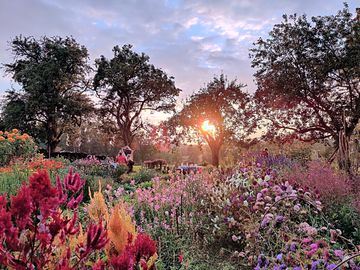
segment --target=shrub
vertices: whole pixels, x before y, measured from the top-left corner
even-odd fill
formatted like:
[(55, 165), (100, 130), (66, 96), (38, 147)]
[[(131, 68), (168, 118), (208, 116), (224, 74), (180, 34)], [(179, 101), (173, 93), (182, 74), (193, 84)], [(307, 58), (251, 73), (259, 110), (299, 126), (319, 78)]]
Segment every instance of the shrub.
[(326, 209), (325, 208), (325, 213), (330, 222), (337, 228), (341, 230), (343, 236), (349, 239), (352, 239), (354, 244), (360, 245), (360, 215), (357, 209), (353, 205), (350, 201), (349, 202), (339, 203), (335, 203), (331, 205)]
[(115, 179), (120, 179), (121, 176), (126, 173), (127, 169), (128, 169), (127, 166), (123, 165), (118, 165), (117, 167), (116, 165), (116, 169), (115, 167), (112, 173), (112, 177)]
[(35, 155), (37, 150), (37, 147), (32, 138), (26, 133), (22, 134), (16, 129), (14, 129), (10, 132), (4, 132), (0, 131), (0, 166), (5, 166), (7, 165), (16, 158), (29, 159)]
[(152, 169), (148, 169), (142, 168), (139, 172), (135, 173), (132, 177), (134, 179), (136, 184), (138, 184), (144, 182), (151, 181), (153, 177), (157, 176), (156, 175), (156, 171)]
[(288, 181), (293, 184), (302, 186), (303, 188), (307, 188), (319, 195), (323, 203), (327, 206), (337, 202), (340, 202), (348, 199), (349, 195), (351, 195), (351, 184), (350, 180), (346, 175), (336, 171), (331, 168), (330, 164), (320, 161), (310, 161), (306, 167), (295, 165), (284, 171), (282, 175), (283, 179)]

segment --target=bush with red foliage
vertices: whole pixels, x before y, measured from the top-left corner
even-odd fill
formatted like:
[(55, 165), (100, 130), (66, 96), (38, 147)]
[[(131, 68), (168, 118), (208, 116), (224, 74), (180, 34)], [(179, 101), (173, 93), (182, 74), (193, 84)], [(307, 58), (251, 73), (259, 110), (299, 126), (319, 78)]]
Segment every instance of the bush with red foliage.
[(329, 164), (321, 161), (310, 161), (307, 168), (297, 165), (293, 165), (290, 169), (283, 174), (283, 178), (288, 181), (293, 185), (299, 185), (304, 188), (308, 189), (315, 192), (321, 199), (324, 204), (328, 203), (334, 203), (334, 201), (341, 201), (349, 199), (349, 195), (351, 195), (352, 191), (352, 183), (347, 175), (339, 171), (335, 171)]

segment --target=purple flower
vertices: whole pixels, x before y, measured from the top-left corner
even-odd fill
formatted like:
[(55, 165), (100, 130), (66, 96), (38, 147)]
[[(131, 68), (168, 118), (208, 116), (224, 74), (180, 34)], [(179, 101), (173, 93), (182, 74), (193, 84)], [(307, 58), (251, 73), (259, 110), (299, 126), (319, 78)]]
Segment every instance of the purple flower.
[(297, 247), (296, 248), (296, 243), (292, 243), (290, 246), (290, 251), (295, 252)]
[(276, 216), (275, 220), (276, 224), (280, 224), (283, 223), (284, 219), (284, 216), (280, 215), (279, 215), (277, 216)]
[(335, 257), (336, 256), (338, 257), (342, 260), (344, 256), (344, 254), (342, 250), (341, 250), (334, 250)]
[(319, 263), (320, 265), (320, 261), (319, 260), (312, 262), (311, 269), (312, 270), (317, 270), (318, 268)]
[(281, 253), (276, 256), (277, 261), (281, 262), (283, 258), (283, 254)]
[(336, 265), (337, 264), (329, 264), (326, 269), (328, 270), (332, 270), (335, 269)]

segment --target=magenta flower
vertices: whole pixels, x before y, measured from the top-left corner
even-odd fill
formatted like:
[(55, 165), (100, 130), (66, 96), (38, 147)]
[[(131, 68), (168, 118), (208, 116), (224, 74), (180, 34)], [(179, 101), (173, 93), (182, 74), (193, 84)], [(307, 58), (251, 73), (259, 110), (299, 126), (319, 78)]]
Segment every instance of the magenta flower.
[(72, 168), (71, 167), (68, 174), (64, 179), (65, 190), (69, 190), (75, 193), (77, 192), (84, 186), (85, 182), (84, 180), (81, 180), (80, 175), (77, 173), (73, 174), (72, 172)]
[(89, 227), (87, 231), (87, 242), (86, 246), (88, 251), (93, 250), (99, 250), (105, 247), (108, 242), (107, 233), (107, 232), (102, 225), (101, 221), (98, 225), (92, 224)]

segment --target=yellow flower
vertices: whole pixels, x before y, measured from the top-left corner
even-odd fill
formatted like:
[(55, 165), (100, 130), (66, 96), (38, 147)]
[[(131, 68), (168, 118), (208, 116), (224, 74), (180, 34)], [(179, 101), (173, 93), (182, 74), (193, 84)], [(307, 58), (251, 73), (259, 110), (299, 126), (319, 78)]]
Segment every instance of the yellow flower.
[(90, 203), (87, 208), (88, 208), (88, 213), (91, 219), (97, 222), (101, 220), (105, 220), (107, 224), (109, 217), (108, 209), (101, 191), (101, 184), (99, 179), (99, 191), (94, 193), (93, 197), (91, 194), (90, 188), (89, 190), (90, 200), (91, 198)]

